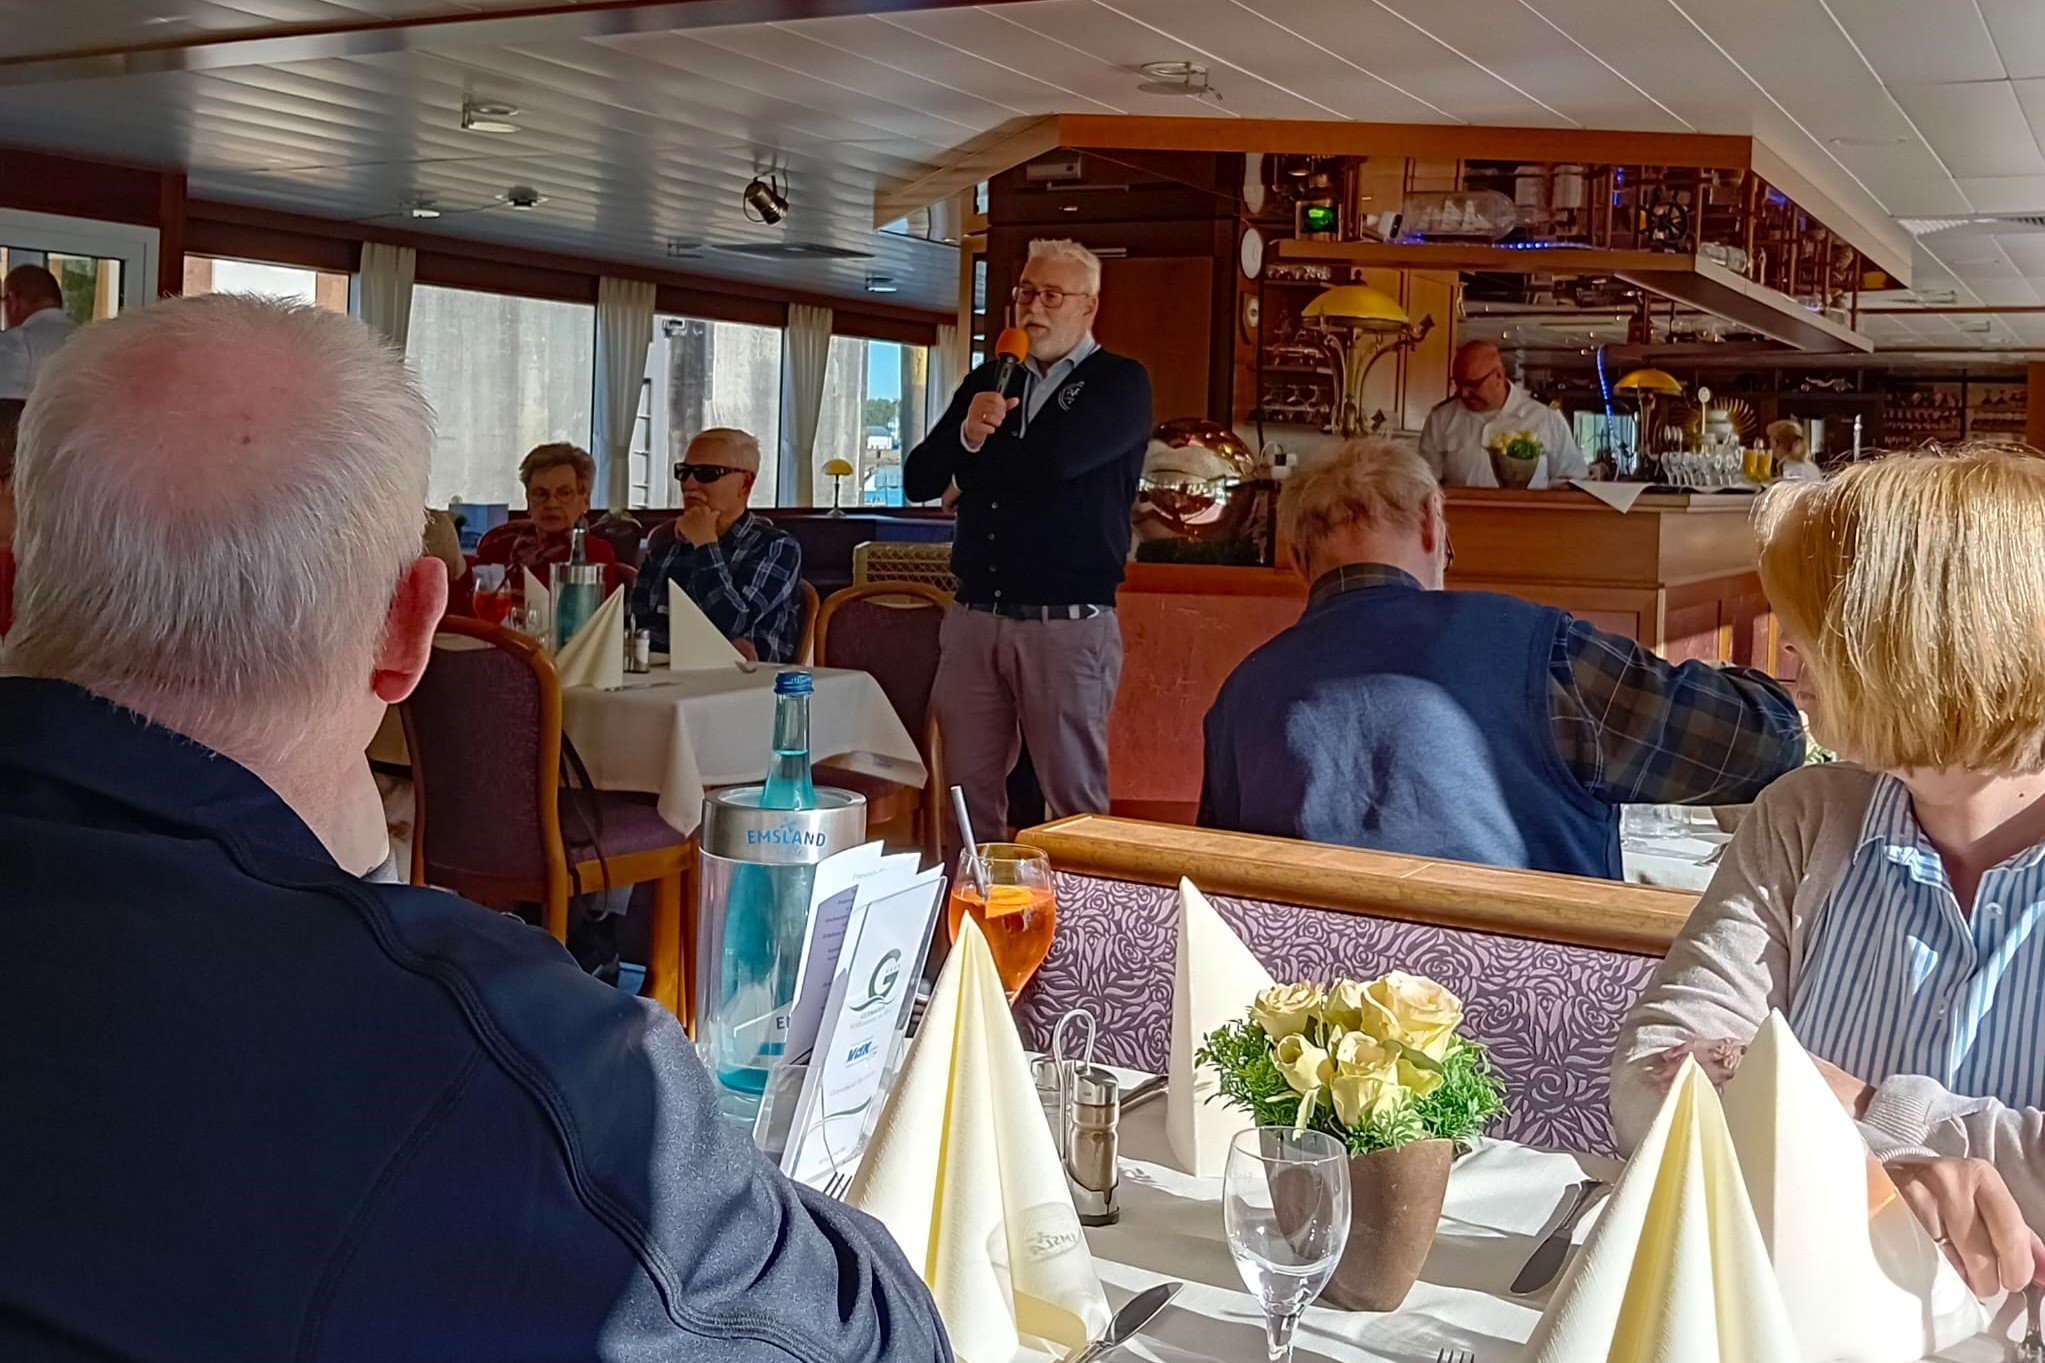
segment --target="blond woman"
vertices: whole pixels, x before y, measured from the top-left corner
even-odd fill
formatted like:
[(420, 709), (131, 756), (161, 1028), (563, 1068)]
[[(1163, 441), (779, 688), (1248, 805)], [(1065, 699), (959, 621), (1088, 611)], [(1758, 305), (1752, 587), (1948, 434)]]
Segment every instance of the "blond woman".
[(1613, 1110), (1624, 1143), (1641, 1136), (1679, 1057), (1693, 1051), (1723, 1074), (1772, 1008), (1783, 1011), (1911, 1205), (1979, 1293), (2024, 1285), (2045, 1262), (2032, 1228), (2045, 1227), (2045, 780), (2045, 459), (2027, 450), (1977, 445), (1949, 454), (1898, 455), (1852, 467), (1830, 480), (1775, 488), (1761, 508), (1762, 584), (1805, 664), (1800, 690), (1816, 738), (1857, 764), (1805, 768), (1764, 791), (1704, 897), (1622, 1029), (1615, 1059)]

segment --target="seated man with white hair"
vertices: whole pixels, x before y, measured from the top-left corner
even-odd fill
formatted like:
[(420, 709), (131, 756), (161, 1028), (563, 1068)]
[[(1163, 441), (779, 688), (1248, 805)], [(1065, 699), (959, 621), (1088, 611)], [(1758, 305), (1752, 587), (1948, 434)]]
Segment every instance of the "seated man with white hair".
[(879, 1225), (781, 1177), (715, 1109), (710, 1081), (674, 1016), (590, 979), (547, 934), (448, 894), (390, 883), (385, 824), (363, 751), (386, 706), (406, 698), (427, 664), (446, 591), (446, 569), (420, 547), (432, 418), (400, 359), (358, 322), (311, 307), (218, 294), (170, 301), (85, 329), (36, 387), (19, 435), (18, 619), (0, 661), (0, 1034), (0, 1290), (0, 1358), (83, 1360), (722, 1360), (941, 1363), (949, 1352), (928, 1293)]
[(1606, 633), (1557, 609), (1498, 594), (1443, 590), (1451, 549), (1442, 494), (1419, 454), (1387, 439), (1354, 440), (1289, 478), (1280, 499), (1281, 536), (1311, 591), (1301, 620), (1249, 656), (1225, 682), (1205, 721), (1205, 774), (1200, 817), (1202, 825), (1435, 858), (1618, 879), (1620, 803), (1742, 803), (1804, 758), (1802, 720), (1788, 692), (1762, 672), (1691, 662), (1673, 666), (1631, 639)]
[(802, 630), (800, 584), (802, 548), (794, 538), (747, 508), (761, 463), (760, 445), (752, 434), (733, 428), (708, 428), (693, 438), (673, 473), (682, 486), (684, 510), (670, 525), (656, 529), (650, 537), (632, 598), (636, 623), (650, 630), (655, 651), (668, 650), (668, 581), (675, 581), (720, 632), (753, 660), (778, 663), (795, 661)]

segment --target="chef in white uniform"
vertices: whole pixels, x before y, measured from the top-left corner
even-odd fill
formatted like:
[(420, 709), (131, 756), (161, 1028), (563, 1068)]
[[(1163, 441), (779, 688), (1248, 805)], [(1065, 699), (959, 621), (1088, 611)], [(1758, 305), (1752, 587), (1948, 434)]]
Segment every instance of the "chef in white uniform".
[(1560, 486), (1569, 479), (1587, 476), (1588, 466), (1562, 414), (1537, 400), (1507, 377), (1498, 347), (1482, 340), (1469, 342), (1458, 350), (1450, 370), (1455, 393), (1432, 409), (1423, 425), (1417, 449), (1444, 487), (1497, 487), (1487, 443), (1499, 433), (1529, 431), (1544, 452), (1529, 487)]
[(22, 265), (9, 272), (0, 284), (0, 311), (4, 311), (6, 330), (0, 330), (0, 400), (25, 400), (38, 371), (77, 328), (64, 313), (62, 292), (54, 276), (41, 265)]

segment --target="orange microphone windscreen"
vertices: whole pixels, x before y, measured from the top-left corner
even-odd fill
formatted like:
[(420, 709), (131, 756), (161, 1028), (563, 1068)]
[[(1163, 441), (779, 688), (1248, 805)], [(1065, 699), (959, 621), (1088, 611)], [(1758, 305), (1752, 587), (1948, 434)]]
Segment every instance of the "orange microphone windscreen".
[(1027, 360), (1029, 354), (1030, 340), (1029, 334), (1021, 328), (1010, 327), (1005, 329), (999, 334), (994, 348), (995, 354), (1009, 357), (1019, 362)]

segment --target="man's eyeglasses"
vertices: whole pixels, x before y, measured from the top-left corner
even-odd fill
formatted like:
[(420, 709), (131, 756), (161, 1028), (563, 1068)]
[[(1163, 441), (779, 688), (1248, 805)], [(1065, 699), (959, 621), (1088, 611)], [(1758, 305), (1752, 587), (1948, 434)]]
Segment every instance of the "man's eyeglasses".
[(1473, 379), (1453, 380), (1453, 387), (1460, 393), (1473, 393), (1479, 391), (1495, 379), (1504, 378), (1503, 369), (1495, 369)]
[(708, 484), (719, 481), (730, 475), (747, 471), (736, 467), (711, 464), (678, 462), (674, 466), (674, 476), (678, 482), (685, 484), (693, 480)]
[(1040, 288), (1025, 284), (1013, 288), (1011, 298), (1018, 307), (1025, 307), (1040, 300), (1048, 311), (1057, 311), (1068, 298), (1091, 297), (1092, 293), (1071, 291), (1054, 288)]

